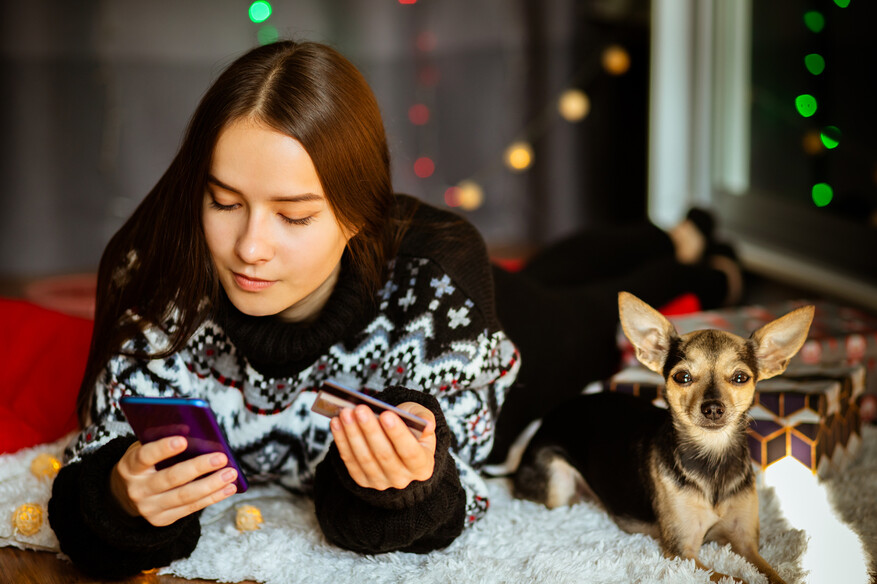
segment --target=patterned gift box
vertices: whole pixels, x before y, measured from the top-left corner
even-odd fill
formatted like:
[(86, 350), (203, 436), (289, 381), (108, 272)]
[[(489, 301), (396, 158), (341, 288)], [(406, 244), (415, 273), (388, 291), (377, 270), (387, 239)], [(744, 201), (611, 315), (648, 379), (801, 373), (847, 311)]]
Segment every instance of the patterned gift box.
[[(748, 434), (750, 452), (754, 465), (762, 470), (786, 456), (791, 456), (813, 472), (823, 478), (840, 471), (855, 456), (861, 441), (861, 422), (857, 400), (866, 388), (866, 371), (863, 365), (830, 367), (802, 366), (792, 371), (788, 371), (781, 376), (759, 383), (756, 391)], [(667, 407), (662, 397), (663, 381), (658, 375), (639, 367), (627, 368), (601, 385), (601, 390), (627, 393), (642, 397), (661, 407)]]
[[(668, 317), (681, 334), (708, 328), (716, 328), (732, 332), (745, 338), (761, 326), (801, 306), (812, 304), (816, 308), (808, 339), (797, 355), (791, 360), (787, 374), (794, 374), (799, 369), (807, 370), (817, 365), (833, 367), (864, 365), (868, 373), (865, 393), (877, 394), (877, 316), (856, 309), (827, 302), (812, 302), (804, 300), (776, 303), (764, 306), (754, 305)], [(619, 329), (618, 341), (623, 354), (623, 362), (625, 366), (635, 365), (636, 361), (630, 344)]]

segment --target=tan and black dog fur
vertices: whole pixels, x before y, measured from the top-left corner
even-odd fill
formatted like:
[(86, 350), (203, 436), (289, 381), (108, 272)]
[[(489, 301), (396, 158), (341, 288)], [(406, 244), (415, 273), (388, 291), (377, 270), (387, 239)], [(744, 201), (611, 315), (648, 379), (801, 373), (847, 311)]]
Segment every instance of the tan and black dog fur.
[[(670, 322), (650, 306), (627, 292), (619, 293), (621, 327), (635, 349), (638, 361), (664, 377), (666, 409), (660, 408), (641, 398), (610, 392), (579, 396), (548, 414), (525, 451), (515, 476), (515, 495), (547, 504), (551, 508), (589, 499), (601, 505), (624, 531), (646, 533), (658, 539), (666, 556), (693, 559), (700, 568), (710, 570), (697, 560), (703, 542), (730, 543), (733, 551), (747, 559), (773, 583), (784, 582), (758, 552), (759, 530), (757, 491), (745, 433), (757, 381), (781, 374), (805, 341), (815, 311), (812, 305), (800, 308), (759, 328), (748, 340), (719, 330), (701, 330), (680, 336)], [(713, 571), (711, 580), (719, 581), (724, 575)]]

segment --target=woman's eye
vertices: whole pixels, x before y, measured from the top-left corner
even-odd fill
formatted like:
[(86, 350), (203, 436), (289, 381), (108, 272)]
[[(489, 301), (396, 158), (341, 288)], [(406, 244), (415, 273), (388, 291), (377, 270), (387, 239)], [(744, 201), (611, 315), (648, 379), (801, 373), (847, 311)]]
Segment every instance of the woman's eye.
[(744, 384), (750, 380), (750, 376), (745, 373), (741, 372), (736, 372), (732, 378), (732, 382), (738, 384)]
[(692, 382), (692, 378), (689, 372), (685, 371), (680, 371), (673, 374), (672, 378), (677, 384), (684, 385), (688, 384)]
[(230, 205), (225, 205), (218, 203), (215, 199), (211, 199), (210, 206), (214, 209), (221, 211), (230, 211), (235, 209), (237, 205), (234, 204)]
[(302, 218), (290, 218), (283, 215), (280, 215), (283, 221), (289, 224), (296, 225), (307, 225), (313, 220), (313, 216), (310, 216)]

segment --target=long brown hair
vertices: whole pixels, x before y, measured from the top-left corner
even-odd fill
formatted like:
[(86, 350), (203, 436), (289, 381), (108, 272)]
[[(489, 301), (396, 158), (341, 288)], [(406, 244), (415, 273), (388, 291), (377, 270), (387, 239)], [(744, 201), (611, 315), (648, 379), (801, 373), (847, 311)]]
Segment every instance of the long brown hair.
[(122, 352), (123, 344), (145, 326), (164, 326), (172, 310), (176, 311), (167, 346), (158, 354), (127, 353), (146, 358), (162, 358), (180, 350), (209, 313), (219, 294), (219, 285), (203, 233), (201, 210), (212, 154), (220, 132), (233, 120), (252, 118), (299, 141), (311, 157), (331, 209), (342, 224), (358, 232), (347, 245), (353, 267), (369, 290), (376, 291), (384, 280), (386, 263), (399, 239), (398, 225), (391, 219), (393, 200), (389, 157), (381, 114), (372, 91), (358, 70), (336, 50), (318, 43), (285, 41), (255, 48), (234, 61), (208, 89), (193, 115), (180, 148), (165, 174), (107, 245), (100, 262), (95, 323), (89, 358), (76, 404), (81, 425), (86, 425), (96, 382), (111, 356)]

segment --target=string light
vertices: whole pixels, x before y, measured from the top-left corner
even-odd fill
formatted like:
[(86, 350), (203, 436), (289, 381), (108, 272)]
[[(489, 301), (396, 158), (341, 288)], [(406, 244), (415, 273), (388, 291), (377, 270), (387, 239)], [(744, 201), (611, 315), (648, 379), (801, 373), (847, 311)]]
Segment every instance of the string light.
[(826, 126), (820, 134), (821, 143), (828, 149), (834, 149), (839, 145), (841, 137), (841, 132), (836, 126)]
[(810, 11), (804, 14), (804, 21), (806, 26), (811, 32), (818, 33), (822, 31), (825, 25), (825, 20), (823, 15), (817, 11)]
[(604, 68), (609, 74), (617, 76), (626, 73), (630, 67), (631, 61), (629, 54), (624, 48), (618, 45), (611, 45), (605, 49), (602, 55), (602, 63)]
[(249, 18), (254, 23), (261, 23), (267, 20), (271, 16), (272, 10), (271, 4), (268, 2), (263, 0), (259, 0), (252, 3), (249, 8)]
[(506, 164), (511, 170), (519, 172), (527, 169), (532, 164), (533, 156), (533, 151), (531, 145), (524, 141), (518, 141), (511, 144), (505, 151), (504, 160)]
[(818, 154), (823, 151), (822, 142), (819, 133), (814, 130), (810, 130), (804, 134), (802, 141), (802, 147), (805, 153), (812, 156)]
[(580, 121), (586, 117), (590, 110), (590, 101), (586, 94), (580, 90), (576, 89), (568, 89), (562, 93), (558, 101), (558, 110), (561, 116), (566, 120), (573, 123)]
[(811, 192), (812, 200), (817, 207), (825, 207), (833, 200), (833, 190), (829, 184), (822, 182), (824, 183), (819, 183), (813, 186)]
[(408, 117), (412, 124), (419, 126), (428, 123), (430, 116), (430, 110), (425, 104), (415, 104), (410, 107), (408, 111)]
[(796, 97), (795, 102), (796, 107), (800, 115), (805, 118), (813, 116), (817, 110), (817, 100), (811, 95), (807, 94), (803, 94)]
[(464, 180), (458, 186), (458, 199), (460, 207), (467, 211), (471, 211), (480, 207), (483, 203), (484, 195), (482, 187), (476, 182), (469, 180)]
[(805, 56), (805, 66), (810, 73), (814, 75), (820, 75), (824, 71), (825, 65), (825, 60), (821, 55), (814, 53)]
[(435, 169), (435, 165), (432, 159), (428, 157), (419, 157), (414, 164), (414, 174), (420, 178), (427, 178), (433, 175)]

